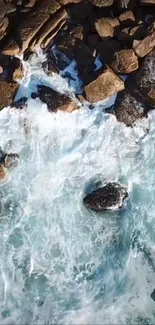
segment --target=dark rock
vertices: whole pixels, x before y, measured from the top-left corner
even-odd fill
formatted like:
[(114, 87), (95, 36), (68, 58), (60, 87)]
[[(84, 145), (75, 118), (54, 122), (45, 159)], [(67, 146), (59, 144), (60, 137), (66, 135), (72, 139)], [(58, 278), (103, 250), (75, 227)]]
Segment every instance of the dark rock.
[(127, 126), (132, 126), (137, 120), (142, 118), (142, 117), (146, 116), (146, 108), (144, 102), (141, 102), (136, 99), (136, 97), (131, 94), (128, 90), (124, 90), (118, 94), (115, 104), (113, 112), (115, 115), (118, 121), (123, 123)]
[(4, 167), (9, 169), (9, 168), (17, 166), (19, 159), (19, 155), (15, 153), (9, 153), (11, 154), (6, 154), (4, 158), (4, 163), (3, 165)]
[(6, 6), (4, 1), (2, 0), (0, 0), (0, 21), (3, 19), (6, 13)]
[(89, 0), (91, 1), (93, 5), (100, 7), (107, 7), (112, 6), (112, 5), (114, 2), (114, 0)]
[(97, 47), (97, 51), (100, 55), (101, 60), (105, 63), (110, 64), (112, 61), (114, 55), (117, 51), (121, 50), (121, 46), (119, 42), (113, 39), (108, 39), (110, 40), (103, 40), (102, 43), (101, 41)]
[(56, 66), (54, 60), (52, 60), (52, 56), (49, 54), (48, 54), (46, 59), (47, 60), (43, 62), (42, 65), (44, 71), (48, 76), (52, 76), (54, 72), (55, 73), (58, 73), (59, 71)]
[(119, 184), (117, 183), (109, 183), (102, 187), (97, 189), (84, 197), (83, 202), (86, 207), (94, 211), (99, 212), (111, 210), (117, 210), (121, 208), (122, 208), (124, 200), (128, 197), (127, 189)]
[(12, 103), (11, 107), (18, 108), (16, 109), (21, 109), (25, 108), (27, 100), (28, 100), (27, 97), (23, 97), (18, 100)]
[(142, 40), (138, 41), (139, 40), (135, 40), (133, 43), (133, 48), (136, 53), (139, 57), (143, 57), (147, 55), (155, 46), (155, 31)]
[(119, 16), (119, 18), (121, 25), (126, 26), (131, 26), (135, 25), (135, 17), (132, 11), (131, 10), (127, 10), (129, 11), (126, 11)]
[(98, 35), (94, 33), (95, 34), (92, 34), (88, 35), (87, 42), (87, 43), (90, 49), (91, 48), (96, 48), (96, 47), (98, 44), (100, 40)]
[(67, 95), (61, 94), (49, 87), (40, 85), (38, 87), (38, 93), (31, 96), (34, 98), (34, 95), (36, 95), (36, 99), (38, 97), (43, 103), (47, 104), (48, 110), (52, 112), (55, 112), (59, 110), (66, 112), (71, 112), (74, 110), (78, 109), (78, 105), (69, 97)]
[(136, 6), (137, 5), (139, 0), (117, 0), (117, 5), (119, 9), (124, 9), (133, 10)]
[(123, 42), (127, 44), (129, 44), (129, 46), (132, 46), (134, 39), (138, 40), (142, 40), (143, 39), (147, 36), (148, 32), (148, 31), (144, 26), (144, 24), (140, 24), (142, 25), (138, 25), (131, 28), (132, 27), (127, 27), (122, 29), (118, 34), (117, 32), (117, 38), (118, 40)]
[(79, 2), (81, 3), (78, 3), (73, 6), (72, 5), (71, 11), (71, 15), (72, 13), (73, 18), (82, 19), (86, 19), (90, 14), (92, 10), (92, 5), (90, 1), (88, 0), (83, 0), (81, 1)]
[(120, 91), (124, 89), (124, 82), (107, 66), (105, 66), (104, 70), (103, 68), (94, 73), (94, 80), (90, 81), (84, 88), (84, 92), (83, 95), (86, 100), (91, 103), (93, 103), (104, 100), (110, 97)]
[(6, 32), (9, 24), (9, 20), (8, 17), (5, 17), (1, 20), (0, 25), (0, 41), (6, 34)]
[(77, 25), (79, 26), (73, 26), (68, 30), (70, 31), (68, 31), (71, 36), (77, 38), (81, 40), (85, 40), (84, 39), (86, 36), (87, 32), (86, 29), (81, 25)]
[(111, 64), (110, 65), (114, 72), (117, 73), (127, 74), (132, 72), (138, 69), (138, 59), (133, 50), (131, 49), (126, 49), (116, 52), (115, 53)]
[(14, 100), (15, 96), (19, 86), (16, 82), (6, 81), (5, 80), (1, 78), (0, 81), (0, 110), (7, 106), (11, 105)]
[(151, 298), (154, 302), (155, 301), (155, 288), (151, 294)]

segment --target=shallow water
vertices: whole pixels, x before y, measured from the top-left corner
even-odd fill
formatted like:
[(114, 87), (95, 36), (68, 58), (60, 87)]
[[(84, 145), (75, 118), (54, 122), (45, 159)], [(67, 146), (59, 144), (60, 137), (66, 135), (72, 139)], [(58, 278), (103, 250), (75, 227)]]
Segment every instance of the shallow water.
[[(20, 156), (19, 166), (10, 171), (6, 182), (0, 185), (0, 287), (0, 324), (7, 324), (151, 324), (155, 322), (155, 304), (149, 296), (155, 287), (155, 179), (155, 112), (151, 113), (148, 120), (143, 120), (132, 129), (117, 122), (114, 116), (106, 114), (103, 110), (109, 103), (101, 103), (92, 111), (86, 106), (72, 113), (49, 113), (46, 106), (39, 101), (30, 99), (27, 110), (18, 110), (7, 108), (0, 112), (0, 128), (1, 146), (9, 152), (17, 152)], [(83, 194), (97, 182), (103, 184), (107, 181), (118, 181), (128, 186), (129, 200), (121, 211), (101, 214), (93, 213), (85, 208), (82, 203)], [(70, 86), (60, 76), (47, 77), (41, 69), (42, 54), (39, 59), (35, 57), (30, 63), (25, 63), (26, 74), (17, 97), (25, 95), (30, 97), (30, 93), (35, 90), (37, 83), (47, 84), (63, 92), (69, 92), (74, 98), (74, 89), (80, 85), (78, 79)]]

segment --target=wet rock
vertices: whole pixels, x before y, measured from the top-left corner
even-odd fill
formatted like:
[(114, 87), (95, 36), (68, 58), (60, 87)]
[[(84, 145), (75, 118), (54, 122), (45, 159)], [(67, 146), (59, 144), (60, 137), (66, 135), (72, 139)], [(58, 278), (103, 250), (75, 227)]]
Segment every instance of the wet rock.
[(151, 296), (151, 298), (154, 302), (155, 300), (155, 289), (154, 289), (150, 296)]
[(96, 21), (95, 26), (96, 30), (100, 37), (107, 38), (112, 38), (114, 35), (114, 28), (109, 20), (105, 18), (103, 18)]
[(18, 100), (12, 103), (11, 107), (17, 108), (18, 109), (22, 109), (26, 107), (26, 103), (28, 99), (26, 98), (28, 97), (23, 97)]
[(99, 212), (110, 210), (117, 210), (121, 208), (122, 208), (124, 200), (128, 197), (127, 189), (119, 184), (120, 183), (109, 183), (102, 187), (97, 189), (84, 197), (83, 202), (86, 207), (94, 211)]
[(71, 36), (79, 39), (82, 40), (84, 39), (87, 33), (86, 31), (86, 27), (85, 29), (82, 25), (77, 25), (79, 26), (74, 26), (68, 31)]
[[(60, 23), (62, 28), (62, 26), (63, 26), (66, 21), (67, 17), (67, 13), (66, 10), (62, 9), (48, 20), (35, 36), (32, 43), (30, 43), (29, 47), (33, 50), (36, 48), (40, 47), (44, 42), (44, 41), (46, 42), (49, 34), (50, 41), (55, 37), (60, 28), (59, 27)], [(62, 22), (64, 23), (61, 24), (61, 21)]]
[(6, 154), (4, 158), (4, 161), (3, 166), (8, 169), (13, 167), (17, 166), (19, 159), (19, 155), (15, 153), (9, 153), (11, 154)]
[(13, 78), (12, 76), (13, 80), (18, 81), (16, 80), (21, 80), (24, 76), (24, 69), (22, 64), (21, 61), (19, 67), (15, 68), (15, 70), (13, 72)]
[(139, 57), (143, 57), (147, 55), (155, 46), (155, 31), (142, 40), (138, 41), (139, 40), (135, 40), (133, 43), (133, 48), (135, 52)]
[(106, 68), (98, 70), (96, 74), (94, 74), (94, 80), (92, 81), (84, 87), (84, 92), (83, 96), (88, 102), (93, 103), (104, 100), (124, 89), (124, 82), (107, 66), (104, 67)]
[(18, 28), (16, 32), (16, 42), (10, 35), (10, 38), (3, 48), (3, 54), (10, 55), (16, 55), (20, 53), (23, 53), (28, 47), (30, 42), (35, 35), (39, 30), (41, 27), (49, 17), (48, 13), (42, 12), (34, 11), (30, 13), (29, 14), (28, 19), (23, 20), (19, 23)]
[(58, 0), (58, 1), (62, 6), (65, 5), (72, 3), (78, 3), (82, 0)]
[(118, 121), (123, 123), (127, 126), (132, 126), (137, 120), (142, 118), (142, 117), (146, 116), (146, 108), (144, 102), (141, 102), (137, 100), (135, 96), (131, 94), (128, 90), (125, 90), (121, 92), (120, 93), (117, 97), (113, 112), (115, 115)]
[(0, 78), (0, 110), (7, 106), (11, 105), (14, 100), (15, 96), (19, 86), (16, 82), (9, 81), (3, 80), (5, 79)]
[(1, 164), (0, 167), (0, 182), (5, 180), (7, 176), (6, 172), (3, 166)]
[(114, 54), (113, 60), (110, 66), (114, 71), (114, 72), (118, 73), (127, 74), (132, 72), (138, 69), (138, 59), (133, 50), (131, 49), (127, 49), (119, 51)]
[(52, 59), (50, 55), (48, 55), (46, 61), (43, 62), (42, 65), (44, 71), (48, 76), (52, 76), (54, 72), (55, 73), (59, 73), (59, 71), (55, 64), (55, 63)]
[(126, 26), (130, 26), (134, 25), (136, 20), (135, 21), (135, 17), (132, 11), (131, 10), (127, 10), (129, 11), (126, 11), (119, 16), (119, 20), (121, 24), (121, 25)]
[(114, 0), (89, 0), (91, 1), (93, 5), (100, 7), (107, 7), (112, 6), (112, 5), (114, 2)]
[(34, 97), (34, 96), (39, 98), (43, 103), (47, 104), (48, 110), (52, 112), (56, 112), (59, 110), (66, 112), (71, 112), (77, 109), (78, 109), (78, 107), (77, 103), (72, 100), (69, 96), (62, 94), (61, 94), (49, 87), (40, 85), (39, 87), (38, 85), (38, 93), (36, 94), (32, 94), (33, 99)]

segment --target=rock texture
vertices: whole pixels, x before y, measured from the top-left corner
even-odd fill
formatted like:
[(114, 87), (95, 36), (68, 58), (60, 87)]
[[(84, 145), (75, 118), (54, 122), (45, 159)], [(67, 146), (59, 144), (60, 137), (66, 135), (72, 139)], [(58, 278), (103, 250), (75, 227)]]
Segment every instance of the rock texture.
[(78, 105), (69, 97), (63, 94), (61, 94), (52, 89), (52, 88), (44, 86), (38, 86), (38, 93), (32, 95), (33, 98), (37, 98), (38, 97), (43, 103), (47, 104), (48, 110), (52, 112), (56, 112), (59, 110), (66, 112), (71, 112), (77, 109), (78, 109)]
[(13, 101), (15, 96), (18, 89), (18, 85), (17, 83), (12, 81), (8, 82), (1, 78), (0, 81), (0, 110), (7, 106), (9, 106), (11, 105)]
[(85, 86), (83, 95), (86, 100), (91, 103), (93, 103), (104, 100), (120, 91), (124, 89), (124, 82), (107, 66), (105, 69), (98, 72), (98, 76), (91, 82), (89, 84)]
[(126, 49), (119, 51), (115, 53), (111, 64), (111, 68), (117, 73), (127, 74), (132, 72), (138, 69), (138, 59), (133, 50), (129, 49), (130, 50)]
[(147, 55), (155, 46), (155, 30), (153, 33), (147, 36), (147, 37), (140, 41), (135, 40), (133, 44), (133, 48), (135, 52), (139, 57), (143, 57)]
[(125, 199), (128, 195), (127, 190), (126, 188), (117, 183), (108, 183), (108, 184), (100, 188), (85, 196), (83, 200), (84, 205), (88, 208), (96, 212), (100, 212), (110, 210), (117, 210), (121, 208)]

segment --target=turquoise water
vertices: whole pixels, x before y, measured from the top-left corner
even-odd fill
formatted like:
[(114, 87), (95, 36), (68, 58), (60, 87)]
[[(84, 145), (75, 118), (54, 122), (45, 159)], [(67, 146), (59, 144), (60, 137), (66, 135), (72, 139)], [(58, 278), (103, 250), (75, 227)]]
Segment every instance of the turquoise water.
[[(46, 105), (31, 99), (26, 110), (21, 111), (7, 108), (0, 112), (0, 126), (1, 146), (9, 152), (17, 152), (20, 156), (19, 165), (10, 171), (6, 182), (0, 184), (0, 295), (0, 324), (134, 324), (151, 324), (155, 322), (155, 304), (149, 296), (155, 287), (155, 190), (155, 132), (154, 128), (155, 112), (151, 113), (148, 120), (143, 120), (132, 129), (117, 122), (114, 116), (106, 114), (104, 110), (108, 103), (98, 105), (94, 110), (89, 110), (87, 105), (71, 114), (58, 113), (54, 114), (48, 112)], [(86, 209), (81, 202), (86, 189), (97, 182), (103, 184), (108, 181), (118, 181), (128, 186), (129, 200), (120, 212), (97, 214)], [(49, 85), (64, 92), (70, 92), (74, 97), (74, 88), (78, 85), (78, 80), (70, 87), (60, 76), (48, 77), (42, 72), (39, 60), (34, 58), (30, 64), (25, 66), (26, 74), (17, 97), (24, 94), (28, 97), (38, 82)]]

